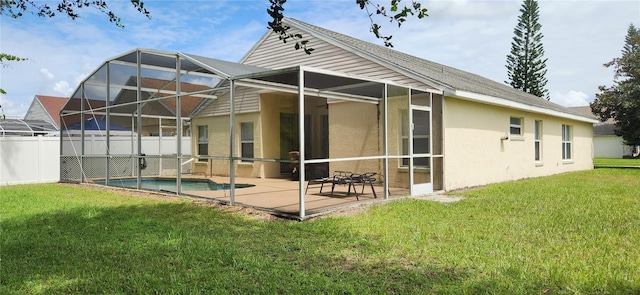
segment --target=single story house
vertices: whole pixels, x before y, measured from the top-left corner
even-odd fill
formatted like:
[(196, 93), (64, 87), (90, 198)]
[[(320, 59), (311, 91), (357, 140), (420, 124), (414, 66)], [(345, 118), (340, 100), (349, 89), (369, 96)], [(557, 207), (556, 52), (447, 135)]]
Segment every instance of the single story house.
[[(293, 19), (284, 19), (294, 33), (301, 33), (315, 50), (311, 55), (294, 50), (269, 30), (238, 63), (184, 53), (144, 49), (134, 49), (107, 60), (80, 84), (61, 111), (61, 122), (67, 127), (89, 117), (104, 119), (106, 128), (103, 152), (87, 153), (86, 125), (81, 123), (80, 145), (72, 150), (71, 138), (61, 136), (61, 180), (76, 182), (99, 180), (106, 184), (116, 183), (127, 177), (135, 177), (135, 187), (142, 188), (143, 176), (166, 176), (163, 171), (171, 171), (176, 193), (183, 193), (182, 178), (185, 171), (210, 178), (217, 177), (228, 183), (221, 192), (187, 193), (210, 198), (217, 195), (234, 204), (236, 196), (236, 178), (256, 183), (255, 188), (242, 188), (241, 198), (261, 191), (260, 184), (272, 190), (253, 206), (261, 207), (263, 201), (282, 201), (282, 209), (296, 204), (300, 207), (292, 212), (303, 220), (309, 212), (305, 206), (324, 204), (333, 194), (307, 190), (311, 183), (331, 181), (336, 174), (354, 175), (350, 179), (365, 180), (354, 176), (367, 175), (370, 197), (406, 196), (453, 190), (492, 183), (593, 168), (593, 119), (561, 106), (483, 77), (366, 42)], [(132, 136), (123, 143), (128, 149), (118, 149), (109, 125), (124, 117), (135, 134), (144, 135), (149, 119), (176, 131), (176, 142), (156, 141), (159, 146), (174, 145), (173, 153), (150, 155), (143, 136)], [(190, 129), (192, 141), (188, 148), (182, 147), (183, 134)], [(287, 188), (279, 178), (294, 178), (297, 189)], [(355, 198), (365, 191), (364, 183)], [(296, 197), (299, 201), (284, 198)]]
[(60, 121), (60, 117), (59, 115), (60, 111), (69, 98), (63, 97), (40, 95), (35, 95), (33, 100), (24, 117), (25, 120), (42, 120), (48, 122), (54, 126), (56, 130), (61, 130)]
[[(237, 154), (248, 159), (238, 161), (235, 172), (240, 176), (266, 178), (283, 176), (291, 172), (287, 163), (253, 161), (248, 158), (286, 160), (288, 154), (299, 149), (299, 134), (305, 133), (306, 159), (325, 167), (307, 170), (315, 177), (330, 176), (335, 171), (375, 171), (384, 175), (391, 185), (410, 187), (420, 184), (428, 184), (424, 189), (412, 190), (413, 194), (452, 190), (492, 183), (593, 168), (592, 124), (597, 121), (564, 107), (483, 77), (377, 45), (293, 19), (286, 18), (292, 33), (301, 33), (315, 51), (310, 55), (292, 49), (289, 43), (284, 44), (273, 31), (268, 31), (241, 60), (243, 64), (272, 69), (282, 69), (301, 66), (341, 73), (348, 77), (365, 77), (408, 86), (411, 91), (388, 91), (387, 118), (383, 118), (380, 104), (329, 98), (305, 93), (304, 121), (305, 129), (298, 131), (299, 97), (290, 91), (251, 88), (239, 86), (236, 91), (235, 127), (240, 130), (232, 141), (237, 144)], [(229, 141), (229, 104), (228, 95), (208, 103), (192, 116), (194, 137), (192, 153), (203, 156), (228, 154), (228, 147), (216, 143)], [(382, 166), (376, 161), (346, 159), (383, 155), (382, 124), (387, 124), (387, 155), (399, 157), (390, 161), (387, 174), (380, 170)], [(228, 173), (228, 167), (211, 160), (195, 162), (194, 170), (222, 174)], [(413, 131), (413, 145), (409, 144), (409, 131)], [(317, 159), (345, 159), (341, 161), (321, 161)], [(412, 158), (413, 170), (408, 168)]]

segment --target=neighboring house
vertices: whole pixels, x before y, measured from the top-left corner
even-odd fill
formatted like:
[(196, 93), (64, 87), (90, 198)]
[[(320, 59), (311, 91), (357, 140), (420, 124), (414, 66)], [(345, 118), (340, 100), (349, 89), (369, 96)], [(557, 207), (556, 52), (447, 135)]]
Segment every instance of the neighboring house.
[[(142, 135), (145, 136), (176, 136), (175, 119), (166, 119), (176, 117), (176, 101), (174, 97), (166, 99), (158, 100), (145, 104), (142, 111), (149, 116), (142, 119)], [(142, 89), (149, 90), (143, 92), (142, 100), (150, 100), (160, 98), (176, 91), (176, 85), (175, 81), (163, 79), (145, 77), (141, 79), (141, 85)], [(113, 105), (130, 103), (136, 101), (136, 92), (135, 90), (136, 80), (135, 76), (129, 78), (125, 85), (133, 88), (129, 89), (122, 89), (113, 101)], [(181, 99), (181, 117), (187, 118), (202, 104), (205, 98), (201, 96), (183, 96)], [(195, 92), (209, 89), (210, 87), (184, 82), (182, 82), (180, 86), (182, 92)], [(126, 126), (131, 129), (133, 125), (130, 117), (113, 116), (111, 121), (121, 126)], [(135, 111), (136, 105), (129, 105), (118, 109), (118, 112), (127, 114)], [(189, 126), (183, 127), (183, 135), (189, 135), (190, 131)]]
[[(305, 66), (343, 74), (345, 80), (351, 77), (364, 77), (412, 87), (410, 92), (385, 86), (384, 92), (389, 98), (388, 103), (339, 100), (327, 96), (305, 93), (304, 112), (305, 160), (329, 159), (308, 173), (315, 177), (331, 175), (336, 170), (384, 172), (384, 166), (373, 157), (387, 152), (389, 160), (387, 180), (393, 186), (410, 186), (420, 183), (429, 183), (428, 191), (451, 190), (499, 182), (593, 168), (592, 124), (597, 121), (561, 106), (480, 76), (383, 47), (292, 19), (285, 19), (292, 33), (301, 33), (315, 51), (310, 55), (292, 49), (291, 43), (284, 44), (273, 31), (268, 31), (241, 60), (243, 64), (284, 71), (297, 66)], [(238, 82), (235, 99), (235, 153), (242, 158), (234, 167), (237, 176), (266, 178), (287, 176), (291, 164), (250, 159), (286, 159), (299, 148), (298, 97), (294, 92), (270, 88), (268, 82), (260, 82), (267, 90), (244, 87)], [(222, 95), (197, 111), (192, 118), (194, 137), (192, 153), (202, 156), (229, 155), (229, 147), (218, 144), (229, 141), (229, 95)], [(197, 162), (193, 170), (229, 175), (229, 166), (210, 160)], [(365, 87), (368, 83), (352, 86), (354, 94), (360, 94), (358, 86)], [(343, 90), (347, 87), (336, 86), (325, 90)], [(413, 130), (413, 145), (409, 144), (409, 132)], [(291, 77), (292, 85), (299, 78)], [(412, 190), (413, 194), (426, 191)], [(410, 162), (414, 169), (409, 172)]]
[[(56, 131), (66, 130), (71, 125), (79, 125), (80, 123), (79, 116), (70, 116), (63, 122), (61, 123), (60, 112), (70, 99), (63, 97), (40, 95), (35, 95), (35, 96), (31, 104), (24, 117), (25, 122), (39, 122), (43, 121), (51, 124)], [(104, 107), (105, 103), (104, 101), (88, 100), (87, 103), (95, 107)], [(92, 118), (89, 116), (85, 116), (85, 118)], [(79, 133), (75, 134), (79, 136)], [(68, 132), (64, 134), (69, 134)]]
[[(141, 88), (147, 91), (142, 92), (141, 100), (150, 100), (141, 107), (146, 116), (142, 121), (142, 136), (176, 136), (175, 122), (176, 110), (175, 98), (157, 99), (176, 91), (176, 81), (145, 77), (141, 80)], [(136, 77), (128, 77), (122, 89), (114, 88), (115, 97), (108, 104), (113, 105), (124, 105), (113, 110), (110, 125), (121, 127), (137, 133), (136, 125), (130, 114), (136, 112), (136, 105), (132, 104), (137, 100), (136, 91)], [(79, 100), (63, 98), (62, 103), (50, 97), (38, 95), (32, 104), (29, 113), (38, 114), (42, 113), (40, 109), (52, 110), (56, 114), (54, 118), (59, 126), (60, 122), (59, 112), (67, 103), (66, 108), (74, 108), (73, 104), (79, 104)], [(203, 96), (182, 96), (181, 112), (182, 118), (187, 118), (205, 101)], [(209, 89), (206, 86), (183, 82), (180, 85), (183, 92), (195, 92)], [(88, 99), (84, 108), (101, 109), (106, 106), (106, 100)], [(95, 118), (104, 120), (105, 116), (104, 109), (84, 115), (86, 121)], [(65, 116), (64, 126), (80, 125), (80, 116)], [(185, 124), (182, 131), (184, 136), (190, 136), (190, 126)], [(48, 106), (45, 108), (40, 108), (41, 105)], [(79, 131), (73, 133), (79, 136)]]
[[(69, 127), (80, 123), (82, 119), (86, 120), (100, 115), (92, 110), (83, 115), (76, 113), (62, 117), (60, 117), (60, 130), (63, 134), (68, 135), (81, 136), (81, 134), (76, 132), (73, 134), (69, 132), (64, 132), (69, 129)], [(81, 109), (84, 101), (84, 106), (88, 108), (104, 108), (106, 104), (105, 100), (92, 99), (78, 100), (71, 96), (66, 102), (60, 112), (61, 114), (63, 109), (74, 108)]]
[[(624, 144), (624, 141), (621, 136), (616, 135), (615, 130), (616, 129), (615, 120), (611, 119), (604, 122), (594, 123), (593, 132), (594, 158), (622, 158), (637, 155), (638, 151), (638, 147), (632, 147), (634, 146)], [(592, 112), (590, 106), (580, 106), (578, 107), (571, 107), (569, 108), (576, 111), (587, 117), (598, 119)]]
[(25, 120), (40, 120), (48, 122), (54, 126), (56, 130), (60, 130), (60, 112), (67, 101), (69, 99), (65, 97), (50, 96), (40, 95), (35, 95), (35, 96), (31, 104), (24, 117)]

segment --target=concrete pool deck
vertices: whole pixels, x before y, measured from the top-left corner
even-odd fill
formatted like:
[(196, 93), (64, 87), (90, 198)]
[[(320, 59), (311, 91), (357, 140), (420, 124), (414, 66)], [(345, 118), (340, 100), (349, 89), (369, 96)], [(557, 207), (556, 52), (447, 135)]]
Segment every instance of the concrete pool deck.
[[(304, 207), (305, 211), (304, 219), (311, 218), (329, 213), (366, 205), (405, 198), (410, 198), (447, 203), (460, 201), (462, 197), (449, 196), (437, 193), (409, 197), (409, 189), (397, 188), (389, 188), (389, 200), (384, 200), (384, 188), (380, 184), (372, 186), (378, 198), (374, 196), (371, 186), (366, 186), (363, 191), (362, 186), (358, 185), (358, 200), (353, 192), (348, 193), (348, 185), (336, 185), (333, 195), (331, 192), (331, 184), (325, 184), (322, 193), (320, 193), (321, 184), (312, 183), (307, 190), (307, 180), (303, 184), (306, 191)], [(299, 182), (281, 178), (246, 178), (236, 177), (236, 185), (249, 184), (253, 186), (239, 188), (235, 190), (235, 200), (234, 205), (252, 208), (270, 213), (277, 216), (295, 219), (300, 219), (300, 211)], [(231, 204), (230, 189), (222, 190), (183, 190), (181, 196), (190, 197), (227, 204)], [(182, 180), (210, 180), (220, 184), (229, 184), (229, 177), (214, 176), (208, 177), (201, 175), (183, 175)], [(165, 194), (176, 194), (168, 191), (161, 191)], [(166, 177), (149, 177), (153, 178), (168, 178)]]
[[(298, 189), (299, 182), (286, 179), (271, 178), (267, 179), (255, 178), (242, 178), (236, 177), (236, 184), (251, 184), (255, 186), (235, 189), (235, 204), (254, 208), (295, 218), (299, 216), (300, 209)], [(305, 218), (339, 210), (346, 207), (384, 201), (384, 188), (380, 186), (373, 186), (378, 197), (376, 199), (370, 187), (365, 187), (363, 194), (362, 187), (358, 187), (358, 201), (353, 191), (347, 195), (348, 185), (336, 185), (332, 196), (330, 184), (326, 184), (320, 194), (320, 185), (312, 184), (305, 195)], [(183, 194), (219, 201), (225, 203), (230, 203), (230, 190), (218, 190), (216, 191), (183, 191)], [(409, 193), (408, 189), (390, 188), (390, 199), (405, 198)], [(229, 177), (212, 176), (206, 178), (218, 183), (229, 183)], [(305, 190), (307, 186), (306, 180), (304, 186)]]

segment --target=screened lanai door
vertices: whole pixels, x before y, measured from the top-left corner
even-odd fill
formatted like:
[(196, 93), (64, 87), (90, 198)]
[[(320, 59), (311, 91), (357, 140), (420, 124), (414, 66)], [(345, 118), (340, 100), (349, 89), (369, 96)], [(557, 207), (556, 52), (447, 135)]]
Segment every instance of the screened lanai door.
[(431, 139), (431, 110), (427, 107), (412, 106), (411, 113), (412, 125), (412, 162), (413, 166), (411, 170), (413, 182), (412, 187), (412, 194), (415, 195), (433, 193), (433, 187), (432, 174), (430, 173), (432, 144)]
[(440, 191), (444, 189), (443, 168), (444, 158), (442, 146), (443, 134), (443, 99), (441, 95), (435, 94), (417, 95), (411, 97), (410, 116), (409, 120), (411, 133), (410, 169), (411, 189), (411, 194), (416, 195), (433, 193), (435, 191)]

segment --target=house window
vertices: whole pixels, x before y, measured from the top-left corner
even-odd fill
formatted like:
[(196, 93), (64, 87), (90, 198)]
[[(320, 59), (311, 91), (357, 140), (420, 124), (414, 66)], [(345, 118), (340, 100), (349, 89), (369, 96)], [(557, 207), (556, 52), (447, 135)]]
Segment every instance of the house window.
[[(253, 122), (246, 122), (241, 124), (241, 158), (254, 158), (254, 126)], [(254, 162), (251, 160), (240, 160), (243, 162)]]
[(536, 120), (535, 123), (534, 137), (535, 153), (535, 160), (536, 162), (540, 162), (542, 153), (541, 147), (542, 135), (541, 137), (542, 131), (542, 121)]
[(571, 160), (572, 158), (572, 130), (571, 126), (567, 125), (562, 125), (562, 159), (565, 160)]
[(511, 135), (522, 136), (522, 118), (514, 117), (510, 117), (510, 133)]
[[(208, 127), (207, 125), (197, 126), (198, 134), (198, 148), (197, 155), (200, 156), (204, 156), (208, 155)], [(199, 161), (206, 161), (206, 159), (199, 159)]]

